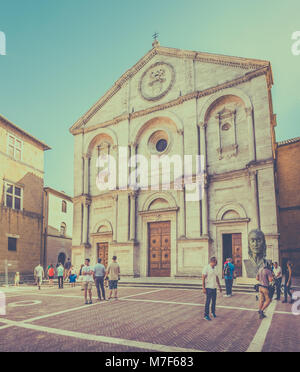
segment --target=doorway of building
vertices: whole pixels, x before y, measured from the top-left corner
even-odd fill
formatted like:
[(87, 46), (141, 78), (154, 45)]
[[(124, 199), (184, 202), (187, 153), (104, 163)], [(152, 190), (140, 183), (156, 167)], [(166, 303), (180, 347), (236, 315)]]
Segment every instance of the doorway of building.
[(223, 265), (225, 262), (226, 258), (232, 258), (235, 266), (235, 272), (237, 277), (241, 277), (242, 275), (242, 234), (238, 233), (239, 234), (223, 234), (222, 236), (223, 252)]
[(66, 256), (65, 253), (61, 252), (58, 256), (58, 261), (57, 259), (58, 264), (60, 263), (64, 266), (66, 260)]
[(168, 222), (157, 222), (148, 224), (148, 234), (149, 270), (148, 272), (150, 277), (170, 277), (171, 273), (171, 261), (170, 226), (171, 224), (169, 220)]
[(97, 243), (97, 257), (101, 259), (101, 263), (107, 268), (108, 264), (108, 242), (105, 242), (101, 243)]

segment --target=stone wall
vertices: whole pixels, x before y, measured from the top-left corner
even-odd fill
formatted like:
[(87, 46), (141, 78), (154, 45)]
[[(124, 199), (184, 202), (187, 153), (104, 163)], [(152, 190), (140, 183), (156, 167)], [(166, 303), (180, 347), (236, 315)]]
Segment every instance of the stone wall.
[(285, 263), (288, 259), (293, 260), (295, 271), (300, 276), (300, 191), (300, 138), (295, 140), (285, 141), (278, 144), (277, 153), (277, 173), (278, 195), (279, 220), (280, 238), (280, 253), (282, 263)]

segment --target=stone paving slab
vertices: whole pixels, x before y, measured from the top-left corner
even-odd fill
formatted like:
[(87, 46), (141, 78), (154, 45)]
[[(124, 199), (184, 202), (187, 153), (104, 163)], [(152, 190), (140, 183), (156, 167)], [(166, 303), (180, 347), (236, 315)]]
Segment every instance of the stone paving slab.
[(263, 348), (263, 352), (300, 352), (300, 316), (290, 315), (274, 314), (272, 323)]
[(0, 329), (0, 351), (3, 352), (146, 352), (151, 350), (127, 347), (125, 346), (84, 340), (80, 340), (75, 338), (55, 335), (48, 334), (48, 333), (25, 329), (17, 327), (13, 327), (3, 330)]

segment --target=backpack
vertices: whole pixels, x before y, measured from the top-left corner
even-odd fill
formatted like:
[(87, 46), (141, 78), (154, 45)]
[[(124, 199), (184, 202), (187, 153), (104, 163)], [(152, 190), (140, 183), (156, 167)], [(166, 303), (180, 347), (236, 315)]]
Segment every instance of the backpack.
[(230, 263), (227, 263), (224, 268), (224, 277), (230, 277), (231, 275), (231, 270), (229, 264)]

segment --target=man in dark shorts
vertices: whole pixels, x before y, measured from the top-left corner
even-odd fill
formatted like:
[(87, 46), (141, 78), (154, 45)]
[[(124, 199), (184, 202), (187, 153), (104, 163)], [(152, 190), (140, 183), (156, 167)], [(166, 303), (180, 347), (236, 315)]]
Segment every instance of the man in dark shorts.
[(118, 284), (120, 273), (120, 267), (118, 263), (117, 262), (117, 257), (115, 256), (114, 255), (112, 259), (113, 261), (109, 266), (106, 273), (106, 277), (109, 276), (109, 287), (110, 293), (109, 291), (109, 296), (108, 300), (112, 298), (112, 294), (114, 291), (114, 298), (117, 299), (117, 292)]
[(270, 268), (268, 263), (266, 262), (262, 268), (259, 271), (256, 278), (260, 283), (259, 290), (260, 295), (259, 308), (259, 315), (260, 319), (264, 319), (266, 316), (264, 312), (270, 304), (271, 303), (271, 299), (269, 293), (269, 287), (273, 280), (273, 274)]

